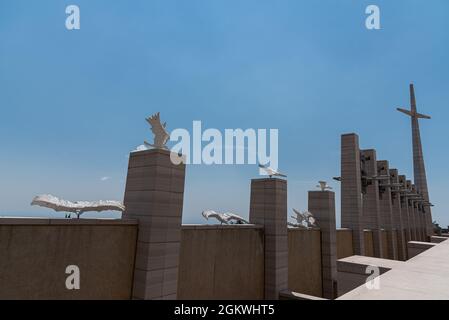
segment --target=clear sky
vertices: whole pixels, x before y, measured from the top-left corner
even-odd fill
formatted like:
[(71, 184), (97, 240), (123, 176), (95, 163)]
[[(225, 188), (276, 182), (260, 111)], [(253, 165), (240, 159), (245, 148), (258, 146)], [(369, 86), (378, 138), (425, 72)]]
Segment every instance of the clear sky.
[[(29, 207), (35, 194), (49, 193), (72, 200), (123, 199), (128, 157), (130, 151), (152, 136), (144, 117), (159, 111), (169, 129), (192, 128), (192, 120), (201, 120), (207, 128), (278, 128), (280, 141), (279, 168), (289, 176), (289, 208), (307, 209), (307, 190), (313, 189), (319, 179), (328, 180), (339, 196), (339, 185), (330, 178), (340, 174), (340, 137), (342, 133), (355, 132), (359, 134), (362, 148), (377, 148), (379, 159), (387, 159), (403, 173), (413, 176), (410, 119), (394, 110), (400, 106), (409, 107), (408, 84), (414, 81), (419, 111), (431, 115), (433, 119), (420, 122), (431, 200), (435, 205), (433, 217), (446, 227), (449, 223), (448, 171), (449, 66), (449, 4), (447, 0), (356, 1), (352, 0), (275, 0), (104, 1), (100, 0), (44, 1), (0, 0), (0, 215), (47, 215), (46, 209)], [(203, 209), (227, 210), (248, 216), (250, 179), (258, 176), (257, 166), (201, 166), (187, 167), (184, 207), (184, 223), (202, 222), (200, 214)], [(79, 5), (81, 12), (81, 30), (68, 31), (65, 27), (65, 7), (71, 4)], [(366, 30), (365, 25), (365, 8), (370, 4), (379, 5), (381, 12), (381, 30)]]

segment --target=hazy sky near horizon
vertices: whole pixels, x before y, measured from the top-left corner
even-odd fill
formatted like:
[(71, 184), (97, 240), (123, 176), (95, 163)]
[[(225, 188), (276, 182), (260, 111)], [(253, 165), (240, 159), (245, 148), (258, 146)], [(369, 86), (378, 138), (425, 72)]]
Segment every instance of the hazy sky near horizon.
[[(413, 176), (410, 119), (394, 110), (397, 106), (409, 107), (408, 84), (414, 81), (419, 111), (433, 117), (420, 123), (434, 218), (444, 226), (449, 225), (447, 124), (449, 116), (449, 2), (445, 0), (354, 1), (350, 0), (272, 0), (108, 1), (98, 0), (44, 1), (0, 0), (0, 215), (47, 215), (47, 210), (29, 206), (35, 194), (49, 193), (72, 200), (123, 199), (126, 172), (129, 152), (152, 136), (144, 117), (159, 111), (169, 130), (180, 128), (192, 129), (192, 120), (201, 120), (204, 128), (272, 128), (279, 129), (279, 169), (288, 174), (289, 208), (307, 209), (307, 191), (315, 188), (318, 180), (327, 180), (335, 189), (339, 205), (339, 184), (330, 179), (340, 172), (340, 134), (350, 132), (358, 132), (362, 148), (376, 148), (379, 159), (386, 159), (408, 177)], [(205, 209), (231, 211), (248, 216), (250, 179), (258, 176), (255, 165), (192, 166), (187, 167), (184, 207), (184, 223), (203, 222), (200, 213)], [(72, 4), (78, 5), (81, 12), (81, 30), (68, 31), (65, 27), (65, 7)], [(365, 8), (371, 4), (379, 5), (381, 12), (381, 30), (367, 30)]]

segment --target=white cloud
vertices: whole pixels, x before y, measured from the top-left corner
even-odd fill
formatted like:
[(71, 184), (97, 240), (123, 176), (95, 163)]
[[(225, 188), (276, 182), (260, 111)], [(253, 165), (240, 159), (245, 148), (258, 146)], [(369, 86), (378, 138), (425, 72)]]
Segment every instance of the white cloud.
[(99, 180), (103, 181), (106, 181), (112, 179), (110, 177), (106, 176), (103, 177)]

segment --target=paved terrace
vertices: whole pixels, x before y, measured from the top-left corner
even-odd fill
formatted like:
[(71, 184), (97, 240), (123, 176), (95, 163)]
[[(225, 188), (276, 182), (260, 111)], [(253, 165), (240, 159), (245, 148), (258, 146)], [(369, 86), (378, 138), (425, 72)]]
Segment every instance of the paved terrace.
[(380, 290), (370, 290), (364, 285), (353, 290), (338, 298), (341, 300), (449, 300), (449, 241), (444, 241), (430, 249), (416, 256), (405, 262), (390, 264), (391, 270), (385, 273), (380, 276)]

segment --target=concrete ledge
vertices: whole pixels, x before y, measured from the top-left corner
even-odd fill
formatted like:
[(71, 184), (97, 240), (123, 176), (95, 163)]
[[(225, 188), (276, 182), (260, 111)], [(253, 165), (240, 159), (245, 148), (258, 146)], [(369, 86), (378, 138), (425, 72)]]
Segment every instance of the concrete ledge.
[(431, 236), (431, 243), (440, 243), (447, 240), (448, 239), (447, 237), (439, 236)]
[(31, 225), (138, 225), (137, 220), (127, 219), (64, 219), (42, 218), (14, 217), (2, 217), (0, 220), (0, 225), (22, 225), (26, 226)]
[(249, 224), (245, 224), (225, 225), (227, 224), (219, 225), (210, 225), (190, 224), (183, 224), (181, 228), (184, 230), (193, 230), (191, 229), (200, 230), (206, 230), (227, 229), (261, 229), (265, 228), (261, 225)]
[(353, 256), (337, 260), (338, 290), (338, 295), (340, 296), (345, 294), (364, 284), (369, 276), (371, 275), (371, 272), (366, 273), (369, 266), (374, 266), (379, 268), (379, 274), (381, 275), (393, 269), (399, 268), (405, 264), (405, 262), (393, 260), (370, 257), (362, 256)]
[(279, 299), (282, 300), (320, 300), (318, 301), (328, 300), (323, 298), (304, 294), (298, 293), (292, 291), (286, 290), (279, 292)]
[(371, 257), (361, 256), (353, 256), (337, 260), (337, 268), (339, 272), (345, 272), (361, 274), (366, 275), (366, 268), (369, 266), (374, 266), (379, 267), (381, 275), (382, 274), (394, 268), (401, 266), (405, 262), (394, 260), (384, 259)]
[(421, 242), (417, 241), (409, 241), (407, 245), (408, 255), (409, 259), (410, 259), (418, 255), (431, 248), (435, 247), (438, 243)]

